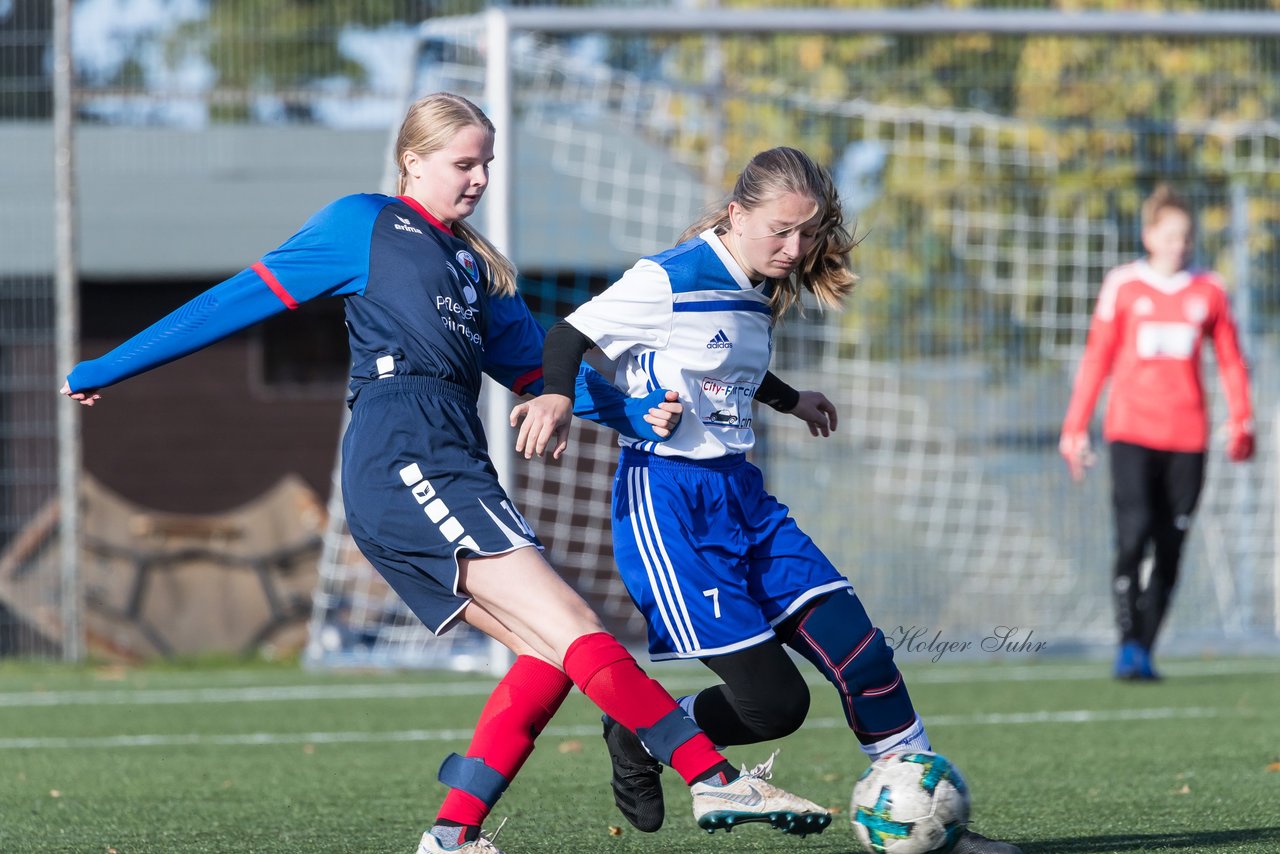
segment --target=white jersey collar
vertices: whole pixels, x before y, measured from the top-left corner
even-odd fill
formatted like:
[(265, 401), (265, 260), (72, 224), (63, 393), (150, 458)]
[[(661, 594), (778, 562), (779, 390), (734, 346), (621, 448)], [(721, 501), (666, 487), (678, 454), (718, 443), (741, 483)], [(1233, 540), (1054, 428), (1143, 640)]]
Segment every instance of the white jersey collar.
[(742, 290), (751, 290), (755, 288), (747, 275), (741, 268), (714, 229), (707, 229), (699, 235), (713, 250), (732, 277)]
[(1179, 271), (1170, 276), (1165, 275), (1153, 269), (1145, 258), (1135, 262), (1135, 267), (1140, 278), (1145, 282), (1156, 289), (1169, 294), (1176, 293), (1190, 284), (1192, 277), (1190, 272), (1185, 269)]

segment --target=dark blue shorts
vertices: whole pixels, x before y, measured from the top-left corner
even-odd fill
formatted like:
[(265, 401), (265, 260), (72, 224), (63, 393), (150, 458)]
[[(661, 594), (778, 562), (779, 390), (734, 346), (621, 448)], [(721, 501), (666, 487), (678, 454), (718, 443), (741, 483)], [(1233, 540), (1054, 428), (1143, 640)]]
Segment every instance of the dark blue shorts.
[(371, 382), (357, 395), (343, 440), (342, 487), (348, 526), (360, 550), (419, 619), (437, 635), (450, 628), (469, 599), (458, 591), (458, 559), (474, 555), (495, 555), (530, 546), (543, 547), (503, 488), (487, 453), (487, 445), (474, 398), (461, 387), (433, 378), (402, 376)]
[(613, 537), (615, 558), (627, 590), (647, 621), (651, 659), (712, 657), (744, 649), (774, 637), (773, 627), (817, 597), (852, 585), (789, 516), (789, 509), (766, 491), (760, 470), (740, 455), (703, 462), (669, 458), (623, 448), (613, 487)]

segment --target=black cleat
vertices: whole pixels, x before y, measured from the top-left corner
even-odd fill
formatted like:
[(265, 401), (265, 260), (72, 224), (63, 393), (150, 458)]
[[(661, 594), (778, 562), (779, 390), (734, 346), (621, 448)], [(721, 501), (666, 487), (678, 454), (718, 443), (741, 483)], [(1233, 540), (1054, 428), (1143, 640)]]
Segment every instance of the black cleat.
[(607, 716), (602, 717), (603, 734), (611, 760), (612, 770), (611, 785), (616, 806), (625, 818), (638, 830), (651, 834), (661, 828), (664, 820), (663, 790), (660, 776), (663, 766), (647, 752), (636, 735)]
[(951, 854), (1023, 854), (1022, 850), (1013, 844), (989, 839), (981, 835), (966, 829), (961, 832), (954, 846), (951, 850)]

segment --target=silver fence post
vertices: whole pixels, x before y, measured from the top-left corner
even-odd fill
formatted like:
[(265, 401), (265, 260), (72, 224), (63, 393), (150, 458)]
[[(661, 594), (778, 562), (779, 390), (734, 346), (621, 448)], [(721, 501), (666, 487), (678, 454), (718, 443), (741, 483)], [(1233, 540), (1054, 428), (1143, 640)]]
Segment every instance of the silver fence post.
[[(71, 0), (55, 0), (53, 28), (54, 65), (53, 70), (53, 91), (55, 262), (56, 344), (57, 383), (61, 383), (74, 365), (78, 355), (79, 311), (75, 232), (74, 139), (74, 71), (71, 52)], [(60, 579), (60, 607), (62, 623), (62, 649), (64, 661), (82, 661), (84, 653), (79, 565), (80, 514), (79, 491), (81, 456), (78, 407), (67, 401), (57, 407)]]
[[(513, 207), (513, 174), (515, 170), (515, 144), (516, 124), (513, 106), (513, 78), (511, 66), (511, 33), (507, 10), (491, 7), (486, 14), (486, 38), (488, 53), (485, 78), (485, 110), (495, 126), (494, 155), (495, 168), (485, 198), (487, 236), (497, 249), (509, 257), (513, 257), (512, 233)], [(485, 404), (485, 431), (488, 439), (490, 456), (504, 488), (513, 495), (515, 486), (513, 438), (508, 420), (509, 392), (490, 378), (486, 378), (483, 391)], [(490, 640), (490, 660), (499, 673), (510, 666), (512, 658), (505, 646), (495, 640)]]

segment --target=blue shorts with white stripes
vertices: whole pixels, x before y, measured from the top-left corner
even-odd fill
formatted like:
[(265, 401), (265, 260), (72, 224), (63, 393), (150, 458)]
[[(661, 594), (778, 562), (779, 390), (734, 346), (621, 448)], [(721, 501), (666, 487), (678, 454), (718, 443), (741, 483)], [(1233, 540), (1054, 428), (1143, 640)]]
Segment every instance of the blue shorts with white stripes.
[(741, 455), (705, 461), (667, 458), (624, 447), (613, 485), (613, 536), (615, 559), (632, 599), (647, 619), (650, 655), (655, 660), (716, 656), (749, 647), (775, 636), (772, 627), (816, 597), (833, 590), (852, 587), (789, 515), (788, 509), (765, 490), (761, 471)]
[(460, 557), (501, 554), (520, 547), (543, 547), (500, 484), (489, 456), (474, 397), (452, 383), (421, 376), (400, 376), (369, 383), (357, 395), (343, 443), (342, 484), (348, 526), (360, 550), (419, 619), (437, 635), (453, 625), (469, 599), (457, 589)]

